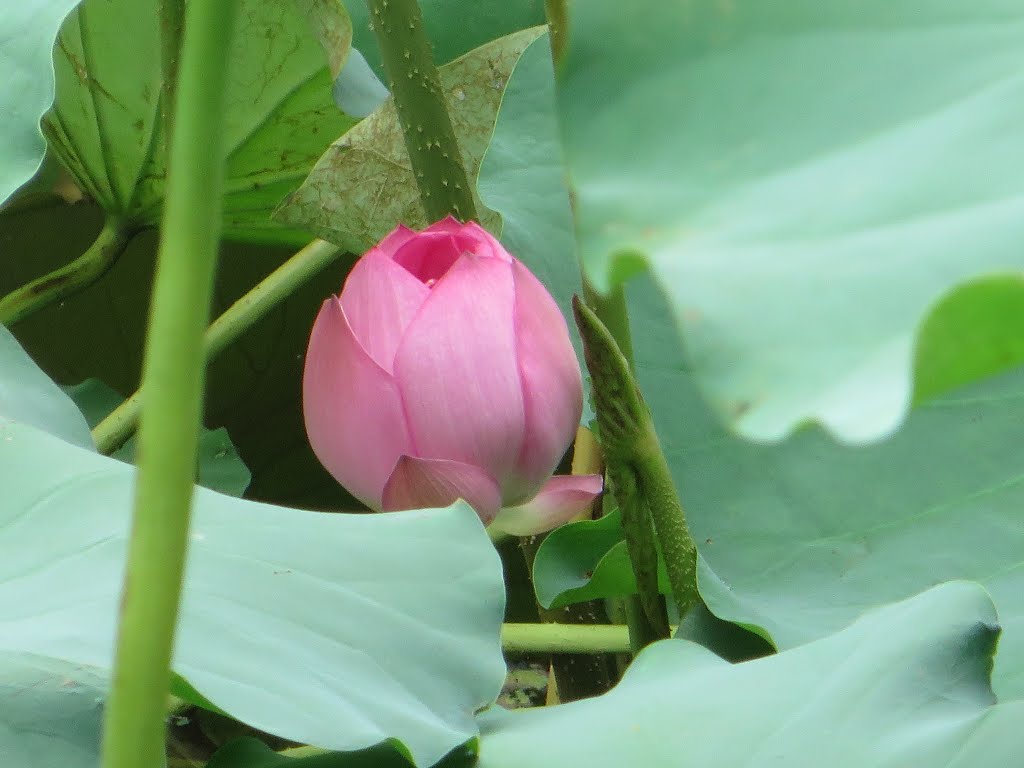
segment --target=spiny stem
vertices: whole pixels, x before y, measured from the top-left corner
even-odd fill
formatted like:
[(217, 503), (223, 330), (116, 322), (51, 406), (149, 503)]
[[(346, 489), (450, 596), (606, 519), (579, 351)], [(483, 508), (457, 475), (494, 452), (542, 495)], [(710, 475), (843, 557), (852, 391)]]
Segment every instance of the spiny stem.
[[(623, 611), (630, 634), (633, 655), (645, 646), (667, 636), (667, 608), (657, 586), (657, 550), (647, 508), (638, 495), (630, 496), (626, 486), (638, 488), (634, 473), (602, 436), (603, 449), (613, 457), (608, 462), (608, 473), (614, 495), (621, 511), (623, 528), (632, 567), (638, 586), (638, 594), (623, 599)], [(634, 363), (627, 304), (622, 286), (617, 286), (607, 295), (600, 294), (583, 273), (582, 279), (585, 301), (609, 336), (610, 341), (617, 349), (625, 370), (631, 373)], [(554, 2), (555, 11), (561, 16), (548, 15), (549, 27), (564, 30), (565, 5)], [(604, 409), (619, 412), (628, 405), (619, 398), (603, 397)], [(609, 416), (606, 412), (604, 431), (610, 431)], [(556, 53), (555, 43), (552, 39), (553, 57)], [(602, 393), (595, 390), (595, 401)], [(566, 41), (562, 34), (561, 45)]]
[(132, 231), (120, 218), (108, 217), (96, 239), (84, 253), (72, 262), (32, 282), (17, 289), (0, 300), (0, 324), (10, 326), (31, 314), (53, 303), (66, 298), (91, 285), (110, 269), (127, 247)]
[(628, 308), (623, 287), (618, 285), (610, 291), (607, 295), (603, 295), (594, 288), (589, 280), (583, 279), (583, 289), (585, 302), (594, 312), (608, 331), (618, 347), (630, 371), (634, 369), (634, 355), (628, 315)]
[[(672, 594), (682, 615), (699, 599), (696, 584), (696, 550), (649, 412), (641, 396), (629, 366), (608, 329), (591, 309), (574, 296), (573, 309), (583, 340), (587, 367), (590, 372), (602, 443), (610, 472), (615, 467), (626, 482), (619, 482), (615, 490), (623, 515), (623, 523), (631, 559), (641, 594), (656, 589), (656, 572), (651, 576), (651, 524), (666, 563)], [(627, 510), (635, 512), (631, 524), (626, 515)], [(646, 613), (650, 614), (649, 598), (644, 601)], [(641, 514), (637, 510), (649, 511), (649, 517)]]
[[(203, 340), (203, 357), (208, 362), (255, 324), (303, 283), (335, 261), (341, 248), (322, 240), (314, 240), (298, 252), (239, 299), (212, 323), (205, 333)], [(135, 429), (141, 404), (140, 390), (132, 394), (94, 428), (91, 435), (100, 453), (109, 454), (121, 447), (131, 436)]]
[(671, 589), (681, 618), (700, 600), (697, 588), (697, 549), (688, 528), (684, 511), (672, 479), (671, 472), (652, 425), (647, 440), (638, 444), (637, 463), (642, 495), (646, 500), (665, 563)]
[(209, 314), (221, 221), (227, 68), (236, 4), (233, 0), (214, 2), (190, 2), (187, 8), (175, 109), (176, 121), (169, 159), (168, 184), (143, 371), (147, 400), (139, 437), (139, 465), (112, 685), (105, 712), (102, 757), (102, 768), (148, 768), (164, 763), (165, 708), (170, 679), (170, 665), (186, 555), (195, 459), (199, 432), (204, 374), (202, 338)]
[(421, 11), (416, 0), (366, 0), (388, 82), (404, 137), (425, 214), (429, 221), (437, 221), (452, 213), (463, 222), (478, 218), (470, 182), (465, 168), (423, 22)]
[(619, 506), (622, 528), (634, 576), (637, 582), (639, 603), (646, 621), (644, 627), (636, 627), (642, 638), (636, 641), (635, 646), (642, 647), (657, 639), (669, 637), (668, 618), (665, 602), (659, 591), (658, 574), (658, 550), (649, 510), (641, 488), (638, 474), (631, 464), (617, 456), (614, 460), (609, 458), (608, 469), (614, 496)]

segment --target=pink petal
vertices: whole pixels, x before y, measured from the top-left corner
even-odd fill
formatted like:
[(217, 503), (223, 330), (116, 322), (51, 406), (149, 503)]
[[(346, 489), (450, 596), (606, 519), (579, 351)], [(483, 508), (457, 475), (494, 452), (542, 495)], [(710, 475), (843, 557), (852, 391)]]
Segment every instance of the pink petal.
[(513, 258), (492, 235), (475, 222), (468, 222), (456, 238), (464, 250), (472, 252), (479, 256), (485, 256), (499, 259), (508, 263), (513, 263)]
[(440, 280), (451, 267), (467, 249), (462, 247), (454, 235), (446, 232), (422, 232), (395, 251), (392, 259), (423, 284), (430, 286)]
[(461, 251), (473, 253), (477, 255), (498, 258), (507, 262), (512, 262), (512, 257), (491, 234), (476, 222), (472, 221), (463, 224), (450, 215), (444, 219), (435, 223), (424, 230), (425, 233), (444, 232), (454, 235)]
[(376, 245), (364, 254), (381, 253), (389, 258), (395, 251), (399, 247), (409, 240), (416, 236), (416, 232), (402, 224), (400, 224), (386, 236)]
[(339, 300), (333, 296), (324, 303), (314, 325), (306, 357), (303, 381), (303, 406), (306, 429), (313, 450), (326, 469), (351, 493), (372, 508), (381, 509), (383, 488), (399, 456), (412, 450), (405, 422), (400, 394), (392, 377), (369, 356), (355, 337)]
[(533, 535), (551, 530), (588, 511), (595, 499), (602, 492), (603, 480), (600, 475), (568, 475), (552, 477), (532, 500), (523, 505), (502, 509), (492, 523), (494, 528), (518, 536)]
[(525, 487), (535, 489), (552, 473), (573, 440), (582, 414), (582, 384), (581, 373), (564, 318), (554, 300), (542, 284), (527, 268), (517, 261), (512, 268), (515, 285), (516, 302), (515, 307), (517, 350), (523, 389), (525, 420), (525, 434), (518, 462), (518, 472)]
[[(362, 257), (354, 266), (345, 283), (340, 299), (351, 329), (366, 351), (387, 372), (392, 372), (395, 354), (405, 328), (430, 293), (430, 289), (406, 270), (391, 260), (383, 251), (383, 243)], [(395, 238), (401, 233), (396, 230), (384, 240)]]
[(463, 498), (475, 509), (486, 525), (497, 515), (501, 503), (500, 492), (494, 479), (481, 469), (475, 466), (453, 461), (424, 459), (403, 455), (397, 463), (384, 489), (383, 506), (384, 511), (442, 507), (450, 506), (456, 499)]
[(443, 232), (451, 234), (458, 234), (466, 226), (451, 214), (444, 218), (430, 225), (422, 231), (425, 233)]
[(434, 289), (408, 328), (397, 353), (394, 371), (404, 400), (410, 433), (418, 456), (459, 461), (483, 468), (503, 486), (519, 455), (523, 436), (523, 400), (515, 347), (512, 275), (508, 265), (502, 261), (465, 254)]

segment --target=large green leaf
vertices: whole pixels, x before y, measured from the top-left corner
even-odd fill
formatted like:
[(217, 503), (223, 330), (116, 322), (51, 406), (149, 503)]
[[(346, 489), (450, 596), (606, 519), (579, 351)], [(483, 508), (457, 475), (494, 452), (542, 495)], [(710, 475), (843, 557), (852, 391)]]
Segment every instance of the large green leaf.
[(0, 425), (9, 420), (16, 420), (36, 427), (83, 447), (94, 448), (87, 422), (66, 394), (41, 371), (24, 351), (10, 332), (0, 324)]
[[(332, 74), (317, 38), (333, 41), (329, 57), (335, 68), (347, 53), (352, 31), (341, 1), (312, 3), (244, 0), (234, 37), (226, 123), (227, 173), (224, 207), (225, 237), (275, 242), (300, 242), (309, 238), (296, 231), (285, 231), (268, 217), (280, 200), (297, 187), (329, 143), (355, 122), (335, 108), (331, 94)], [(54, 59), (57, 76), (57, 98), (43, 124), (52, 147), (85, 191), (105, 208), (140, 224), (154, 224), (159, 218), (165, 179), (165, 139), (161, 115), (158, 15), (155, 2), (86, 0), (62, 27)], [(302, 9), (316, 10), (315, 36)]]
[[(378, 515), (317, 514), (245, 501), (199, 488), (196, 495), (190, 554), (174, 664), (175, 673), (204, 700), (252, 725), (292, 739), (337, 749), (359, 749), (393, 738), (419, 763), (432, 763), (475, 734), (471, 713), (495, 698), (505, 675), (499, 640), (503, 590), (498, 558), (471, 508), (461, 502), (447, 509)], [(0, 421), (0, 484), (5, 494), (0, 530), (0, 673), (0, 711), (24, 692), (26, 674), (58, 668), (64, 687), (97, 689), (96, 676), (110, 667), (134, 472), (128, 465), (73, 445), (17, 421)], [(25, 729), (8, 728), (0, 753), (27, 748)], [(67, 727), (78, 733), (94, 707), (79, 710)], [(40, 718), (61, 718), (42, 698)], [(75, 671), (80, 665), (88, 674), (80, 680)]]
[(23, 651), (0, 651), (0, 758), (5, 768), (95, 768), (99, 749), (102, 706), (107, 687), (106, 675), (82, 666), (30, 654)]
[[(1024, 394), (1024, 371), (1008, 375), (921, 408), (893, 440), (867, 449), (838, 446), (820, 431), (805, 431), (776, 446), (752, 445), (730, 434), (700, 395), (692, 360), (682, 348), (671, 306), (651, 278), (641, 278), (628, 286), (638, 372), (703, 560), (699, 585), (711, 608), (722, 617), (755, 629), (785, 648), (834, 632), (870, 607), (901, 599), (942, 581), (966, 577), (984, 581), (997, 602), (1007, 633), (994, 678), (1000, 695), (1024, 694), (1024, 584), (1020, 565), (1024, 549), (1017, 445), (1024, 415), (1019, 406)], [(528, 66), (529, 50), (514, 72), (505, 101), (494, 132), (507, 145), (489, 169), (496, 187), (504, 180), (514, 186), (517, 154), (539, 158), (535, 162), (555, 166), (559, 156), (558, 137), (542, 128), (551, 74), (541, 66)], [(598, 586), (616, 595), (624, 586), (608, 569), (622, 566), (613, 535), (595, 548), (592, 541), (571, 542), (569, 531), (554, 534), (550, 547), (564, 546), (561, 562), (548, 563), (543, 549), (539, 588), (544, 601), (593, 595)], [(553, 173), (531, 184), (531, 194), (509, 199), (500, 212), (525, 230), (557, 232), (569, 215), (562, 181)], [(965, 307), (951, 298), (929, 321), (977, 307), (976, 295)], [(940, 349), (942, 335), (955, 342), (956, 323), (926, 332)], [(520, 258), (559, 259), (536, 241)], [(522, 125), (530, 113), (537, 117), (530, 135), (505, 130), (506, 125)], [(998, 288), (1013, 278), (986, 280), (989, 288)], [(605, 581), (593, 585), (591, 570)], [(980, 346), (990, 337), (973, 338)]]
[[(500, 565), (473, 510), (461, 503), (447, 509), (383, 515), (345, 515), (302, 512), (228, 497), (200, 488), (197, 492), (189, 562), (174, 664), (174, 670), (204, 698), (241, 721), (291, 739), (334, 749), (358, 749), (395, 737), (420, 764), (430, 764), (474, 734), (472, 712), (498, 695), (505, 672), (498, 637), (503, 605)], [(19, 658), (42, 658), (109, 670), (133, 478), (131, 466), (70, 445), (24, 425), (4, 424), (0, 450), (0, 485), (5, 491), (4, 518), (0, 523), (0, 651)]]
[(1005, 632), (993, 682), (1000, 696), (1024, 696), (1024, 527), (1020, 523), (1024, 495), (1017, 447), (1024, 421), (1024, 368), (966, 387), (917, 408), (897, 435), (879, 444), (860, 448), (838, 445), (819, 429), (805, 429), (778, 445), (754, 445), (728, 433), (701, 399), (687, 356), (672, 348), (673, 328), (663, 299), (647, 280), (630, 290), (634, 322), (648, 330), (637, 348), (637, 368), (705, 565), (699, 577), (701, 591), (712, 610), (723, 618), (760, 629), (779, 647), (791, 647), (845, 626), (864, 609), (901, 598), (949, 579), (966, 578), (982, 581), (997, 604)]
[(0, 205), (32, 176), (43, 161), (45, 143), (39, 131), (38, 120), (53, 100), (54, 86), (51, 58), (54, 42), (61, 22), (76, 4), (77, 0), (28, 0), (6, 4), (1, 31), (3, 42), (0, 52), (0, 71), (3, 75), (3, 86), (0, 90), (0, 133), (3, 137), (0, 147)]
[[(301, 226), (358, 254), (366, 251), (400, 222), (418, 229), (427, 224), (393, 102), (389, 99), (384, 105), (331, 145), (301, 187), (283, 203), (274, 216), (287, 225)], [(470, 178), (474, 178), (494, 126), (495, 118), (507, 78), (524, 48), (542, 32), (537, 27), (510, 35), (476, 49), (440, 69), (442, 85), (449, 104), (453, 124)], [(496, 216), (481, 208), (481, 222), (490, 229), (497, 229)]]
[(828, 765), (843, 768), (909, 766), (1002, 768), (1015, 762), (1024, 743), (1018, 720), (1024, 712), (1022, 703), (997, 705), (987, 680), (998, 631), (990, 599), (979, 586), (962, 582), (943, 585), (903, 603), (873, 611), (842, 632), (806, 646), (764, 659), (733, 665), (692, 644), (669, 639), (648, 647), (632, 664), (620, 685), (604, 696), (560, 706), (483, 716), (480, 768), (530, 765), (537, 768), (585, 765), (594, 768), (630, 765), (744, 767)]
[[(899, 424), (911, 402), (914, 337), (922, 314), (952, 287), (981, 272), (1024, 267), (1024, 154), (1018, 126), (1024, 123), (1024, 5), (1006, 0), (899, 0), (867, 2), (800, 0), (667, 3), (649, 0), (627, 6), (615, 0), (570, 3), (568, 49), (559, 71), (558, 97), (565, 157), (575, 198), (577, 230), (588, 273), (600, 287), (616, 283), (637, 268), (648, 264), (669, 296), (676, 322), (686, 337), (698, 382), (730, 424), (749, 437), (779, 439), (805, 420), (816, 420), (847, 440), (876, 439)], [(1024, 351), (1014, 348), (1012, 360), (995, 359), (968, 374), (977, 377), (1020, 361)]]

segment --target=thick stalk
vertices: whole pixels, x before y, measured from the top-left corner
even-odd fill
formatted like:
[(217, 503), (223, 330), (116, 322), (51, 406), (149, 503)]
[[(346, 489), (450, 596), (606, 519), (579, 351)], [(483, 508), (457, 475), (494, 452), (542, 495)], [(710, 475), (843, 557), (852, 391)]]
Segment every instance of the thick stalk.
[(646, 500), (665, 563), (670, 586), (681, 619), (700, 599), (697, 587), (697, 549), (688, 528), (684, 511), (673, 481), (670, 470), (653, 427), (649, 425), (648, 439), (639, 444), (636, 460), (642, 495)]
[(431, 223), (451, 214), (464, 221), (478, 218), (470, 182), (465, 168), (423, 22), (421, 11), (416, 0), (366, 0), (388, 81), (426, 217)]
[[(627, 498), (627, 494), (619, 493), (616, 498), (627, 503), (622, 508), (624, 530), (641, 593), (624, 599), (624, 613), (630, 632), (632, 650), (634, 654), (650, 643), (667, 636), (667, 611), (663, 600), (656, 588), (656, 551), (653, 535), (649, 535), (649, 510), (635, 498)], [(623, 287), (618, 285), (606, 295), (599, 293), (583, 275), (584, 298), (613, 338), (629, 370), (633, 370), (634, 360), (627, 304)], [(634, 486), (637, 482), (631, 469), (620, 465), (608, 466), (613, 483)], [(556, 1), (554, 5), (561, 6), (561, 23), (565, 20), (564, 4)], [(552, 29), (563, 29), (562, 25), (552, 25)], [(564, 46), (564, 33), (560, 44)]]
[(204, 378), (202, 339), (209, 311), (219, 238), (224, 167), (223, 131), (227, 65), (236, 1), (188, 3), (175, 106), (175, 129), (169, 157), (168, 182), (143, 371), (147, 400), (139, 437), (139, 465), (112, 685), (105, 712), (102, 754), (102, 768), (151, 768), (164, 762), (165, 709), (170, 677), (170, 664), (185, 561)]
[[(298, 252), (239, 299), (212, 323), (205, 333), (203, 340), (203, 354), (207, 363), (296, 290), (299, 286), (335, 261), (341, 248), (322, 240), (315, 240)], [(140, 391), (136, 391), (96, 426), (92, 433), (94, 442), (101, 453), (109, 454), (121, 447), (131, 436), (135, 429), (141, 404)]]
[(603, 295), (594, 289), (590, 281), (584, 278), (583, 286), (584, 292), (584, 298), (587, 304), (594, 312), (611, 334), (631, 372), (635, 368), (633, 347), (628, 315), (628, 308), (623, 287), (619, 285), (612, 289), (607, 295)]
[[(663, 556), (670, 557), (660, 540), (662, 531), (673, 534), (672, 557), (685, 551), (675, 544), (689, 537), (684, 517), (655, 434), (652, 420), (638, 389), (629, 364), (610, 332), (593, 310), (575, 297), (574, 312), (583, 339), (587, 366), (590, 372), (601, 440), (623, 520), (623, 527), (644, 610), (630, 615), (644, 615), (658, 635), (667, 637), (667, 622), (657, 583), (657, 546), (661, 544)], [(673, 596), (678, 600), (680, 609), (685, 611), (696, 592), (695, 582), (687, 586), (677, 579), (673, 584)], [(689, 570), (689, 562), (672, 566), (677, 577)], [(671, 494), (675, 504), (666, 512), (665, 497)], [(695, 549), (689, 551), (695, 572)], [(651, 525), (656, 514), (660, 525)], [(652, 496), (651, 491), (656, 489), (658, 496)]]
[(0, 300), (0, 324), (10, 326), (27, 316), (53, 303), (66, 298), (91, 285), (110, 269), (126, 248), (132, 232), (120, 219), (108, 217), (95, 241), (83, 254), (70, 263), (12, 292)]

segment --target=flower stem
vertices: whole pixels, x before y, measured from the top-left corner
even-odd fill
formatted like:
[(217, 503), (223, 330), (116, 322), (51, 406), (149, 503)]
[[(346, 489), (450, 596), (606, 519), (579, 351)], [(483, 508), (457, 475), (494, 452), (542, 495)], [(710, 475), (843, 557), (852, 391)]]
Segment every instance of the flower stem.
[(651, 591), (656, 589), (657, 554), (652, 549), (655, 538), (665, 560), (672, 592), (681, 616), (699, 600), (696, 582), (696, 549), (686, 523), (685, 516), (651, 418), (627, 363), (610, 332), (592, 310), (575, 297), (572, 305), (583, 338), (586, 361), (591, 375), (601, 439), (610, 473), (615, 470), (622, 482), (617, 481), (615, 491), (623, 516), (623, 524), (630, 556), (645, 610), (655, 626), (661, 624), (651, 610)]
[(68, 297), (92, 284), (110, 269), (126, 248), (132, 234), (130, 228), (118, 218), (108, 217), (96, 239), (84, 253), (72, 262), (12, 292), (0, 300), (0, 324), (10, 326), (27, 316), (55, 302)]
[[(314, 240), (294, 255), (239, 299), (212, 323), (206, 331), (203, 340), (203, 357), (208, 362), (238, 338), (303, 283), (335, 261), (341, 248), (322, 240)], [(131, 436), (137, 424), (141, 401), (140, 390), (132, 394), (94, 428), (92, 434), (94, 442), (101, 453), (109, 454), (121, 447)]]
[(236, 1), (188, 3), (175, 108), (175, 129), (169, 157), (168, 188), (162, 225), (143, 372), (147, 401), (139, 437), (139, 466), (112, 685), (105, 713), (102, 768), (137, 768), (161, 765), (164, 759), (165, 707), (170, 678), (170, 665), (186, 554), (195, 459), (199, 431), (204, 373), (202, 339), (209, 312), (221, 222), (221, 195), (224, 173), (224, 122), (227, 70)]
[(687, 524), (684, 510), (674, 484), (669, 466), (652, 425), (649, 421), (648, 440), (640, 442), (636, 459), (642, 494), (646, 501), (666, 568), (672, 593), (681, 619), (700, 599), (697, 587), (697, 550)]
[(417, 0), (366, 0), (387, 78), (420, 194), (421, 203), (428, 220), (434, 222), (452, 213), (463, 222), (478, 218), (471, 186), (462, 158)]
[(585, 302), (594, 312), (608, 330), (618, 347), (630, 370), (634, 370), (634, 355), (628, 315), (628, 308), (623, 287), (619, 285), (612, 289), (607, 295), (603, 295), (593, 288), (589, 280), (584, 279), (583, 285)]
[[(634, 470), (616, 449), (614, 439), (602, 437), (602, 445), (607, 457), (608, 473), (614, 495), (621, 511), (623, 530), (633, 570), (638, 586), (638, 594), (625, 598), (623, 612), (630, 631), (631, 646), (634, 655), (645, 646), (668, 635), (668, 618), (665, 603), (657, 588), (657, 549), (649, 511), (640, 494), (639, 481)], [(623, 375), (631, 380), (634, 363), (627, 304), (622, 286), (617, 286), (606, 295), (600, 294), (583, 275), (583, 286), (586, 303), (609, 335), (610, 343), (617, 348)], [(593, 387), (603, 386), (599, 381), (608, 381), (591, 371)]]

